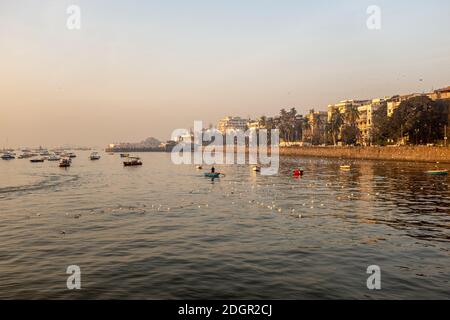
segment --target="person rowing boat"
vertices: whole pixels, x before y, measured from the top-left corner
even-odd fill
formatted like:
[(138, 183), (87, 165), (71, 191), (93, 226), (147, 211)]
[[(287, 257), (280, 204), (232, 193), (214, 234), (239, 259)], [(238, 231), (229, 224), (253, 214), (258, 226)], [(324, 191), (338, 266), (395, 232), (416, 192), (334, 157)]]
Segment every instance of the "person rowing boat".
[(216, 170), (214, 166), (212, 166), (209, 172), (205, 172), (204, 175), (205, 177), (214, 178), (219, 178), (221, 176), (225, 176), (225, 174), (218, 172), (216, 172)]

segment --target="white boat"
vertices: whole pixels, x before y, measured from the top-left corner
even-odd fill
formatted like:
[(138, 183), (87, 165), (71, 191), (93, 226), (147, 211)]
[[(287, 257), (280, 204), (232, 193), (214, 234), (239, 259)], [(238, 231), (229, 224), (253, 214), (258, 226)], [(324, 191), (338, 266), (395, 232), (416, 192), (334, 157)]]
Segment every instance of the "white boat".
[(58, 155), (54, 154), (53, 154), (49, 156), (47, 160), (50, 161), (59, 161), (60, 159), (60, 157)]
[(20, 155), (19, 154), (18, 159), (25, 159), (30, 158), (34, 156), (32, 153), (24, 153)]
[(45, 150), (40, 150), (40, 156), (49, 156), (50, 154), (48, 150), (44, 149)]
[(92, 152), (90, 155), (90, 160), (98, 160), (102, 157), (97, 153), (99, 152)]
[(0, 157), (4, 160), (10, 160), (15, 159), (14, 153), (13, 155), (11, 152), (7, 152), (5, 153)]

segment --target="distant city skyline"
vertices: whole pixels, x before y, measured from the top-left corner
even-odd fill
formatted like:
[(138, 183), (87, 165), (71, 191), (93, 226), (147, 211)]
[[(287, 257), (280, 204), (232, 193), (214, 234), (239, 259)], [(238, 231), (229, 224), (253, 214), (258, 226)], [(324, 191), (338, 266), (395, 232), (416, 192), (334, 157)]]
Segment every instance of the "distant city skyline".
[[(256, 118), (262, 115), (276, 115), (280, 108), (295, 107), (302, 115), (312, 108), (325, 111), (328, 104), (347, 99), (368, 99), (415, 92), (422, 93), (450, 85), (450, 43), (448, 39), (450, 2), (443, 0), (412, 3), (407, 1), (376, 1), (381, 10), (381, 30), (369, 30), (366, 25), (368, 15), (366, 10), (374, 1), (343, 0), (338, 2), (316, 1), (309, 3), (297, 1), (185, 1), (44, 1), (19, 0), (0, 2), (0, 121), (0, 147), (76, 145), (103, 146), (116, 141), (136, 142), (152, 136), (162, 141), (168, 140), (174, 128), (191, 128), (195, 119), (216, 125), (218, 120), (228, 115)], [(81, 30), (67, 30), (67, 7), (74, 4), (81, 8)]]

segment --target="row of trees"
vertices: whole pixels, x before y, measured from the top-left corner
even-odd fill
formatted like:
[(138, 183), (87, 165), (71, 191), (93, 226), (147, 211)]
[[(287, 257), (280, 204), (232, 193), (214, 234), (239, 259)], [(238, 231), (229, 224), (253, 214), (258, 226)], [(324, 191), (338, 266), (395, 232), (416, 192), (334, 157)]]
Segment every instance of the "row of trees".
[[(390, 118), (387, 114), (387, 106), (383, 103), (373, 114), (372, 121), (373, 125), (369, 139), (371, 144), (385, 145), (391, 143), (407, 142), (413, 144), (424, 144), (433, 143), (444, 138), (444, 127), (448, 125), (450, 101), (434, 101), (425, 96), (418, 96), (402, 102)], [(279, 128), (281, 139), (288, 143), (299, 141), (308, 142), (314, 144), (331, 144), (336, 145), (340, 142), (345, 145), (356, 145), (361, 139), (361, 133), (358, 127), (358, 121), (361, 116), (356, 106), (348, 106), (343, 114), (339, 109), (334, 109), (329, 119), (325, 119), (311, 109), (308, 116), (300, 116), (294, 107), (289, 110), (281, 109), (278, 117), (271, 117), (261, 116), (260, 121), (260, 126), (270, 129)]]
[(445, 131), (448, 125), (449, 117), (450, 101), (439, 100), (434, 101), (425, 96), (421, 96), (411, 98), (401, 103), (392, 116), (388, 118), (386, 107), (384, 106), (378, 109), (374, 114), (373, 123), (374, 121), (373, 140), (375, 144), (384, 145), (391, 143), (429, 144), (443, 140), (446, 135)]
[(356, 144), (359, 134), (359, 130), (357, 124), (360, 115), (357, 108), (348, 108), (344, 114), (335, 109), (331, 116), (331, 120), (324, 119), (321, 115), (316, 113), (314, 109), (310, 109), (308, 116), (300, 116), (294, 107), (288, 111), (281, 109), (278, 117), (274, 118), (269, 118), (263, 115), (260, 119), (260, 125), (268, 129), (279, 129), (281, 139), (288, 143), (299, 141), (307, 142), (313, 144), (337, 144), (339, 140), (346, 144)]

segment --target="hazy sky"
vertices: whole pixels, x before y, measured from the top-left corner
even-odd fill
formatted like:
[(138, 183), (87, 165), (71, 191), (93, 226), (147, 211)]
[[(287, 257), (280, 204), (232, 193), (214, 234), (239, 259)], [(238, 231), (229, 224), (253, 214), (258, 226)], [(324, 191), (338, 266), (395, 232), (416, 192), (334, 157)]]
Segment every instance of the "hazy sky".
[[(362, 0), (319, 1), (283, 0), (161, 0), (157, 1), (71, 0), (0, 0), (0, 147), (71, 144), (103, 146), (113, 141), (139, 141), (151, 135), (166, 141), (174, 128), (192, 128), (194, 120), (203, 120), (207, 126), (225, 115), (256, 116), (277, 114), (281, 107), (295, 107), (301, 112), (326, 109), (326, 105), (347, 98), (371, 98), (415, 91), (420, 92), (450, 85), (450, 1)], [(367, 7), (373, 4), (380, 6), (382, 15), (381, 31), (370, 30), (366, 27)], [(66, 28), (67, 8), (71, 3), (81, 7), (81, 30), (70, 30)]]

